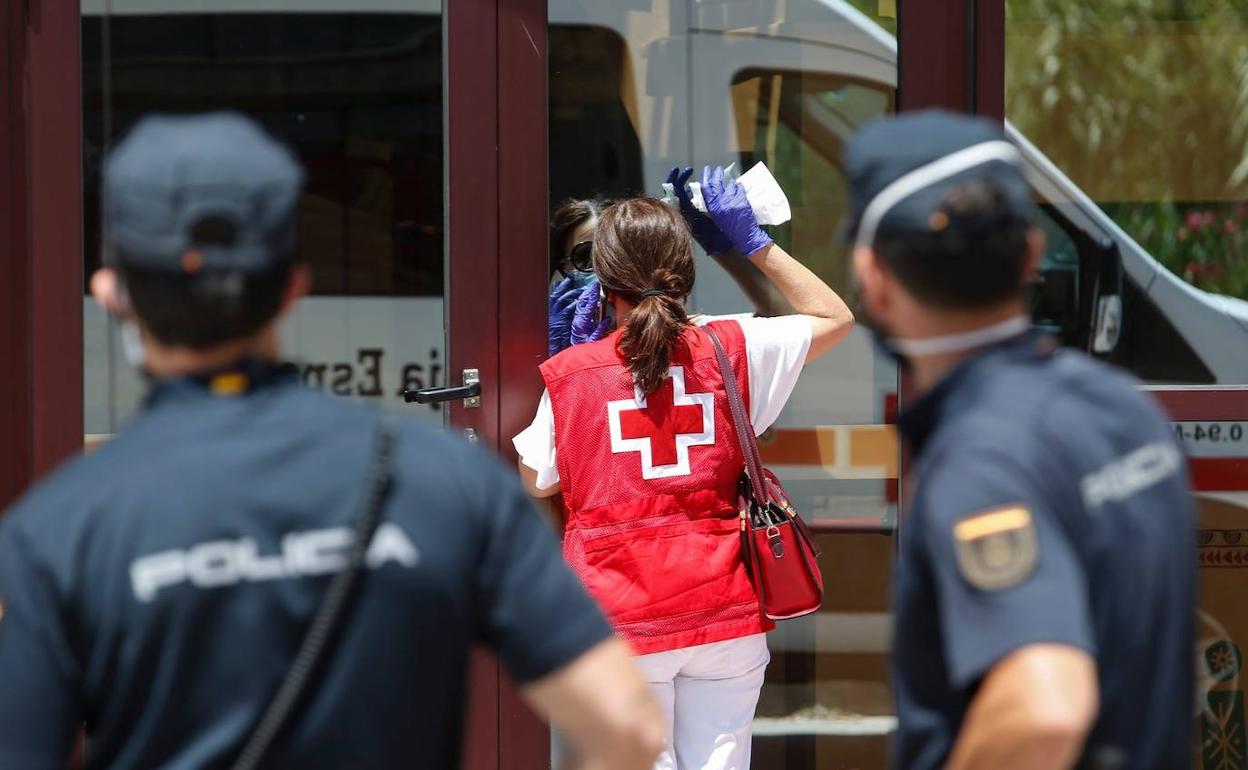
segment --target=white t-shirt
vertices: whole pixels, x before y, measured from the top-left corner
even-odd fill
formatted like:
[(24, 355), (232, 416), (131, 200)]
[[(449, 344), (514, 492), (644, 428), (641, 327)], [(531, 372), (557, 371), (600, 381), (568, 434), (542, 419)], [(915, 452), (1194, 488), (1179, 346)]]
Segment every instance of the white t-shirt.
[[(775, 422), (793, 391), (805, 361), (811, 341), (810, 321), (804, 316), (798, 315), (764, 318), (742, 315), (738, 316), (698, 316), (691, 319), (699, 326), (711, 321), (729, 319), (736, 320), (743, 330), (748, 370), (750, 419), (756, 435), (761, 434)], [(544, 391), (533, 422), (512, 440), (522, 463), (536, 472), (537, 489), (549, 489), (560, 481), (556, 459), (555, 424), (548, 391)]]

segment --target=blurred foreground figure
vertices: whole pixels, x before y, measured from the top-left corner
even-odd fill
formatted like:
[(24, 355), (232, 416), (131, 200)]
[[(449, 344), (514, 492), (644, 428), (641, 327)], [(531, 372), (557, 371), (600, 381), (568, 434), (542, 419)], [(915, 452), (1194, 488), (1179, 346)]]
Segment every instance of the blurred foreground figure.
[(0, 523), (0, 768), (63, 768), (77, 732), (85, 721), (88, 768), (367, 768), (458, 767), (470, 644), (481, 639), (497, 652), (533, 706), (564, 728), (588, 768), (647, 768), (662, 746), (662, 722), (626, 650), (562, 561), (557, 545), (517, 483), (488, 456), (442, 434), (384, 420), (376, 412), (305, 389), (279, 361), (277, 322), (307, 289), (307, 273), (295, 258), (296, 208), (303, 176), (293, 157), (240, 115), (145, 119), (113, 153), (105, 169), (106, 266), (92, 278), (93, 295), (140, 341), (133, 349), (152, 385), (145, 405), (133, 423), (91, 456), (76, 459), (37, 487)]
[(911, 500), (902, 531), (895, 591), (894, 671), (899, 730), (893, 761), (898, 768), (1184, 768), (1190, 765), (1193, 712), (1195, 523), (1183, 458), (1163, 417), (1134, 380), (1029, 330), (1025, 293), (1044, 248), (1015, 148), (988, 122), (938, 113), (921, 113), (868, 126), (853, 140), (846, 159), (853, 197), (849, 232), (861, 305), (858, 316), (909, 371), (918, 394), (898, 422), (914, 463), (906, 487)]

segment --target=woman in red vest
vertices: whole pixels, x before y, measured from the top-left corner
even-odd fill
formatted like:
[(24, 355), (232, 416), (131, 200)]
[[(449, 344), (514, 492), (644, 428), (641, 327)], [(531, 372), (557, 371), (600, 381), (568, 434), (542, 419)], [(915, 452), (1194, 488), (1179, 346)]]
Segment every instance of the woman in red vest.
[[(604, 339), (570, 347), (540, 365), (546, 388), (533, 423), (515, 439), (522, 475), (534, 495), (545, 497), (561, 491), (568, 511), (564, 555), (609, 616), (618, 634), (629, 642), (668, 719), (669, 746), (655, 768), (746, 768), (749, 764), (751, 723), (769, 656), (763, 634), (773, 627), (763, 616), (740, 554), (735, 491), (745, 463), (735, 436), (718, 363), (703, 324), (715, 330), (724, 342), (756, 433), (761, 433), (778, 418), (804, 363), (822, 354), (846, 336), (854, 320), (847, 306), (829, 286), (777, 246), (757, 224), (743, 189), (717, 171), (704, 174), (703, 191), (710, 218), (685, 205), (685, 213), (655, 199), (637, 198), (617, 202), (602, 213), (592, 241), (593, 265), (607, 303), (613, 306), (619, 328)], [(691, 227), (703, 243), (729, 245), (760, 269), (797, 312), (792, 316), (711, 320), (688, 315), (684, 304), (695, 282)]]

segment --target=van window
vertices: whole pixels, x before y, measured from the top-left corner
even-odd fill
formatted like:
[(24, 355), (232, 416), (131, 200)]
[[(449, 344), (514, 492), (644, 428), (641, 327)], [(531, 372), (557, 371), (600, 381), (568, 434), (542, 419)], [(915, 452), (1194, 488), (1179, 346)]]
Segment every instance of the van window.
[(844, 76), (798, 71), (769, 71), (746, 69), (733, 78), (732, 97), (740, 146), (739, 168), (742, 172), (760, 161), (765, 162), (790, 200), (793, 212), (790, 222), (771, 229), (777, 242), (840, 291), (849, 287), (845, 247), (837, 240), (837, 230), (848, 211), (848, 191), (843, 168), (844, 146), (859, 126), (894, 111), (894, 90)]
[(1151, 384), (1174, 384), (1207, 385), (1216, 383), (1214, 375), (1197, 356), (1170, 322), (1132, 280), (1127, 277), (1124, 281), (1122, 335), (1116, 349), (1109, 355), (1108, 360), (1126, 369), (1139, 378)]
[(1083, 310), (1080, 306), (1080, 253), (1074, 239), (1053, 216), (1050, 207), (1040, 206), (1036, 222), (1045, 235), (1045, 253), (1039, 266), (1039, 277), (1032, 291), (1031, 304), (1032, 317), (1037, 327), (1059, 337), (1063, 344), (1086, 347), (1088, 332), (1086, 323), (1079, 323)]
[[(1248, 261), (1243, 258), (1248, 236), (1248, 125), (1242, 118), (1247, 93), (1242, 76), (1248, 33), (1248, 19), (1242, 2), (1213, 2), (1209, 0), (1070, 2), (1046, 0), (1006, 0), (1005, 56), (1006, 117), (1154, 259), (1186, 283), (1214, 294), (1248, 298)], [(1131, 349), (1111, 356), (1148, 381), (1177, 383), (1211, 382), (1207, 369), (1182, 341), (1188, 330), (1175, 328), (1132, 288), (1124, 300), (1123, 343)], [(1155, 344), (1144, 334), (1159, 334)]]
[[(1063, 215), (1060, 208), (1039, 200), (1037, 223), (1046, 236), (1046, 250), (1040, 266), (1040, 279), (1032, 294), (1032, 315), (1037, 325), (1056, 335), (1064, 345), (1091, 352), (1092, 314), (1097, 292), (1113, 293), (1096, 285), (1099, 261), (1107, 258), (1097, 242), (1107, 235), (1087, 231)], [(1127, 274), (1122, 279), (1122, 328), (1118, 346), (1101, 358), (1125, 369), (1143, 381), (1154, 384), (1214, 384), (1214, 376), (1171, 323)]]
[(625, 42), (618, 33), (606, 27), (586, 25), (552, 25), (548, 33), (549, 89), (549, 185), (552, 211), (561, 201), (574, 197), (598, 196), (606, 199), (644, 193), (641, 144), (625, 100), (629, 98), (626, 86), (631, 79)]

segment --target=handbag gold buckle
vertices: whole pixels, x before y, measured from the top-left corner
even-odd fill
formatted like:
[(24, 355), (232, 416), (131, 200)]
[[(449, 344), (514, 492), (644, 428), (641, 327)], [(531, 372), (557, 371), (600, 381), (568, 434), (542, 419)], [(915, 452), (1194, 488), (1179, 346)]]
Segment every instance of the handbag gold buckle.
[(778, 559), (783, 557), (785, 552), (783, 540), (781, 539), (780, 532), (777, 526), (773, 524), (769, 526), (766, 531), (766, 535), (774, 558)]

